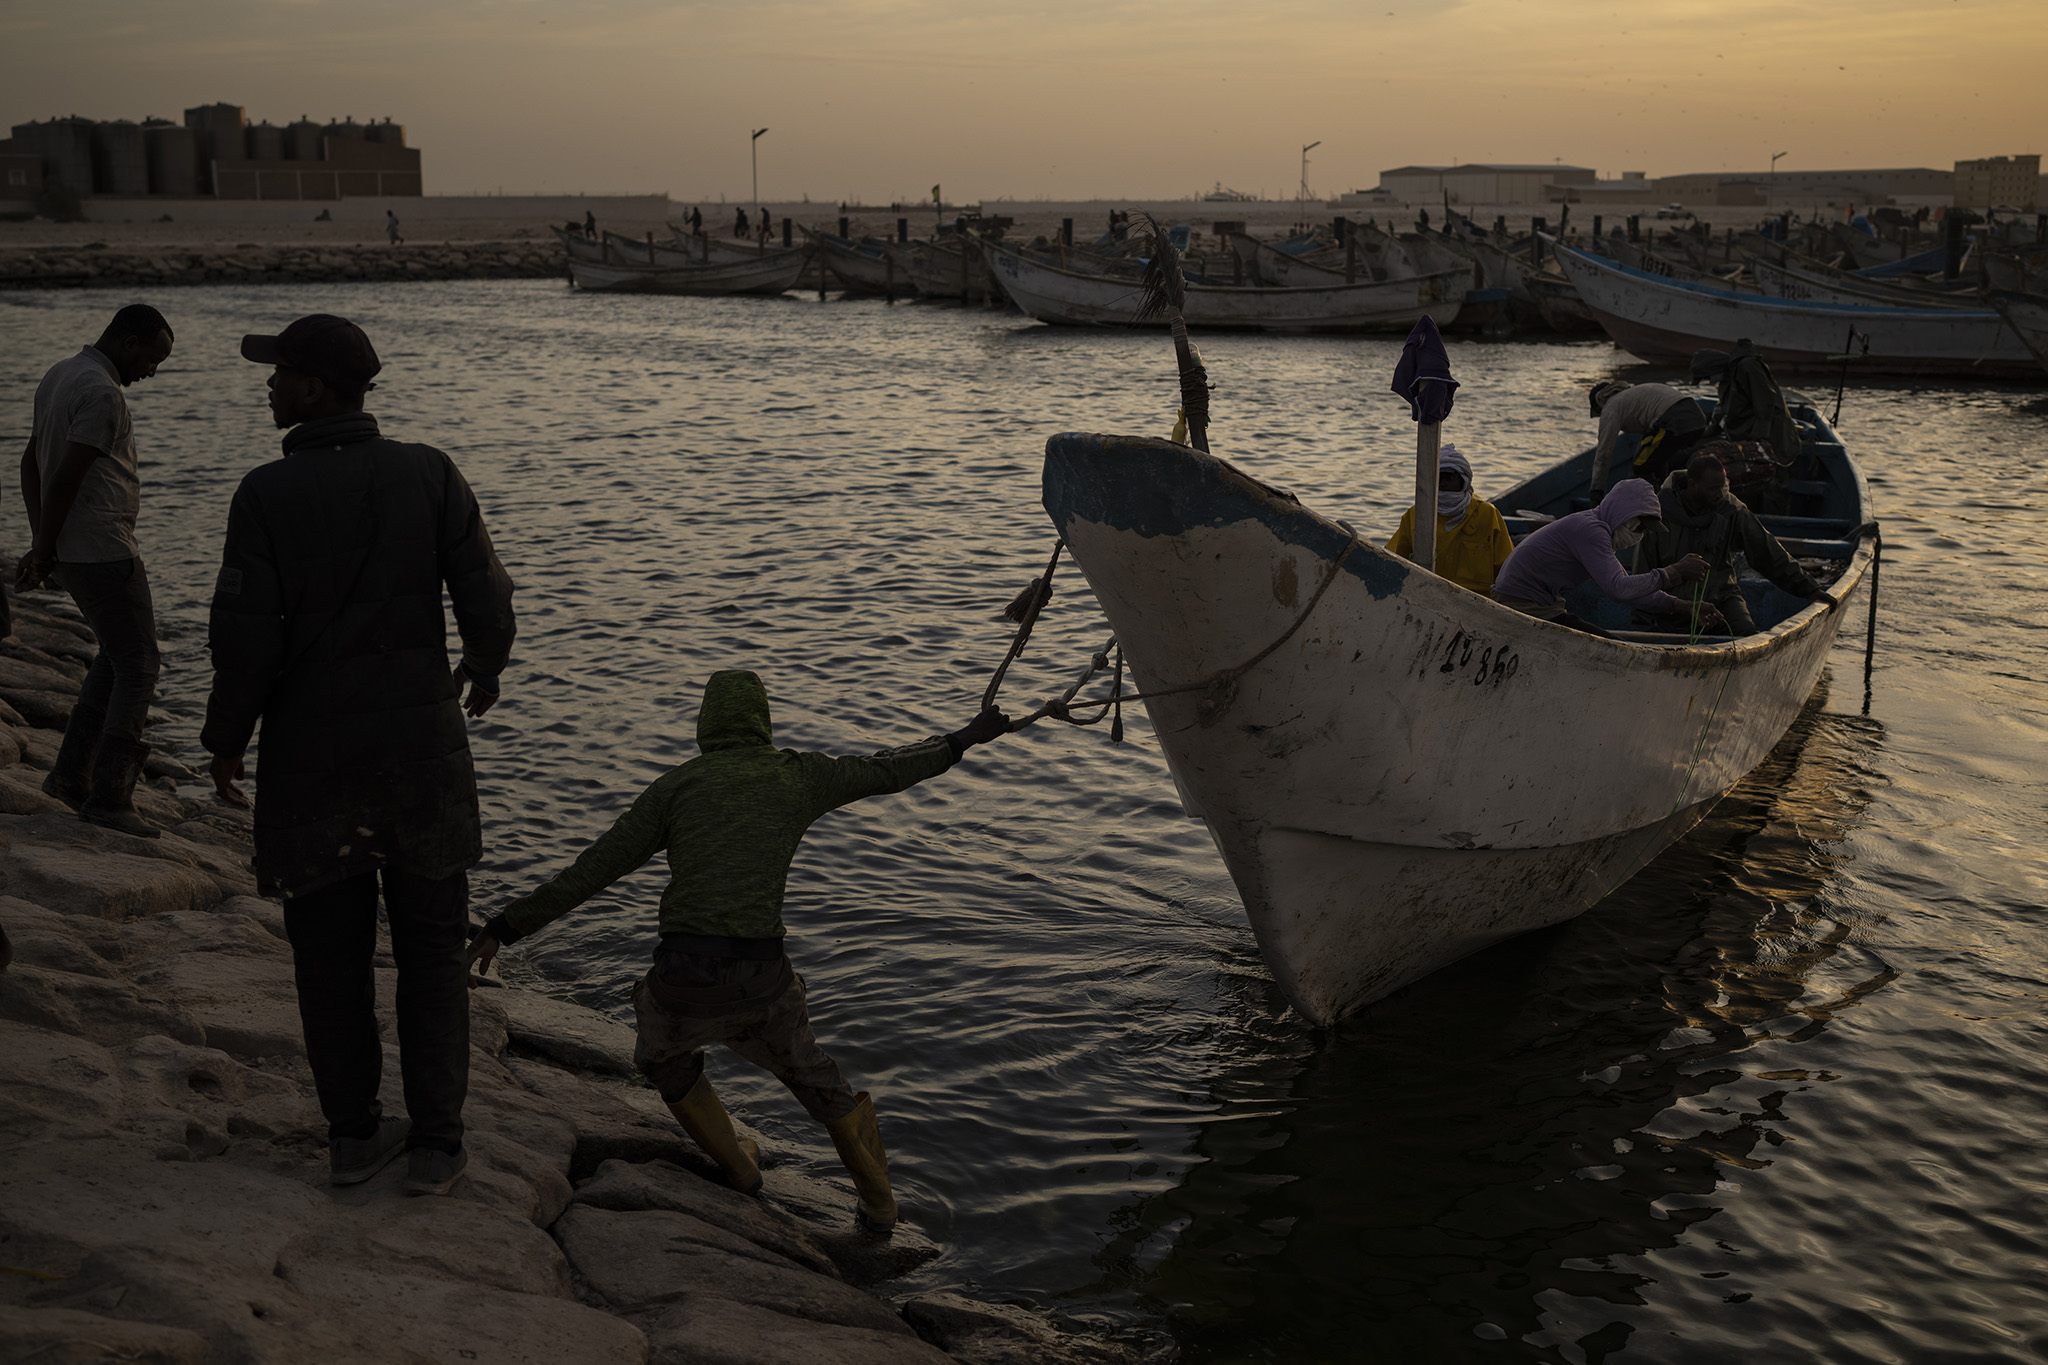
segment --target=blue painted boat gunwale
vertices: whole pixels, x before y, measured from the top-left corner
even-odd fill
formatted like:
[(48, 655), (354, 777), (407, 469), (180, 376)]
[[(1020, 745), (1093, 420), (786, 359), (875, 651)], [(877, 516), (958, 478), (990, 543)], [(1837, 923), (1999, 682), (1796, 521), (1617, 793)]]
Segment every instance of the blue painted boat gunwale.
[[(1694, 282), (1669, 278), (1629, 266), (1615, 260), (1552, 242), (1558, 254), (1570, 254), (1595, 263), (1597, 268), (1668, 288), (1685, 291), (1718, 301), (1733, 303), (1752, 310), (1821, 313), (1876, 321), (1896, 319), (1925, 320), (1930, 310), (1807, 300), (1790, 300), (1719, 289)], [(1996, 319), (1999, 315), (1992, 310), (1940, 309), (1941, 320), (1960, 322), (1982, 322)]]

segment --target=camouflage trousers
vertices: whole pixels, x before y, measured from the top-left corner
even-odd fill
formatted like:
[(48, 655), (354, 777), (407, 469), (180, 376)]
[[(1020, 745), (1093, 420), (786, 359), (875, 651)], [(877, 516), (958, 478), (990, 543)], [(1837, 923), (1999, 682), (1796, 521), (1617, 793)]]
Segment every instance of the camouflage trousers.
[(720, 1043), (776, 1076), (814, 1118), (826, 1123), (851, 1113), (857, 1100), (835, 1061), (820, 1047), (809, 1022), (803, 980), (795, 974), (785, 954), (773, 960), (734, 959), (664, 951), (633, 991), (638, 1034), (634, 1063), (670, 1103), (682, 1099), (704, 1073), (704, 1047)]

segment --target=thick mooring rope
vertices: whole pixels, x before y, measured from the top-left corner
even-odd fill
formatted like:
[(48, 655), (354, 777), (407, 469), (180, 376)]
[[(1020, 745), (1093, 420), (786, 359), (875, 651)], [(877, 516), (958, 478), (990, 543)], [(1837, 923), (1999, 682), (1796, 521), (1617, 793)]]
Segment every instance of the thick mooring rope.
[[(1079, 726), (1091, 726), (1114, 713), (1111, 738), (1121, 741), (1121, 706), (1126, 703), (1194, 692), (1206, 692), (1197, 709), (1197, 724), (1211, 726), (1234, 704), (1239, 680), (1290, 640), (1314, 611), (1360, 541), (1354, 531), (1302, 610), (1277, 638), (1244, 662), (1215, 672), (1194, 682), (1137, 693), (1123, 692), (1123, 661), (1119, 642), (1113, 635), (1061, 695), (1050, 699), (1025, 716), (1010, 721), (1011, 733), (1048, 718)], [(1011, 603), (1010, 615), (1021, 618), (1009, 650), (992, 677), (984, 695), (984, 708), (994, 705), (1008, 667), (1019, 656), (1051, 594), (1051, 580), (1064, 540), (1057, 543), (1044, 576), (1035, 580)], [(1112, 650), (1115, 662), (1111, 691), (1106, 695), (1075, 702), (1076, 695), (1097, 673), (1110, 670)], [(1097, 713), (1086, 720), (1074, 714), (1092, 710)]]

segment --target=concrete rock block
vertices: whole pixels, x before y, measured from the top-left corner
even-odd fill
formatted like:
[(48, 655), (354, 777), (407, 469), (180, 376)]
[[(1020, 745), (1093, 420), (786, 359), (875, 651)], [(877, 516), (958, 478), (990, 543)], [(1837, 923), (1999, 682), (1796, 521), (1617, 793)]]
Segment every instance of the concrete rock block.
[[(135, 974), (136, 983), (173, 998), (199, 1021), (206, 1044), (239, 1057), (304, 1054), (295, 980), (289, 955), (200, 950), (171, 953), (140, 964)], [(267, 934), (251, 925), (248, 932), (272, 943)]]
[(481, 1130), (467, 1121), (464, 1143), (470, 1154), (469, 1176), (477, 1188), (474, 1196), (478, 1201), (503, 1210), (542, 1228), (553, 1225), (570, 1203), (574, 1193), (562, 1165), (501, 1133)]
[(70, 1134), (98, 1132), (111, 1128), (122, 1116), (126, 1096), (118, 1062), (106, 1048), (80, 1037), (43, 1027), (9, 1021), (0, 1023), (0, 1139), (15, 1141), (60, 1139)]
[[(70, 808), (41, 790), (42, 773), (17, 767), (11, 770), (0, 769), (0, 813), (27, 816), (41, 814), (70, 814)], [(17, 760), (19, 756), (19, 743), (14, 742)], [(10, 730), (7, 734), (10, 742), (13, 734)]]
[(0, 643), (0, 657), (33, 666), (64, 678), (68, 687), (75, 692), (80, 688), (88, 670), (91, 650), (78, 641), (68, 639), (58, 645), (61, 652), (42, 649), (22, 639), (19, 630)]
[(0, 721), (0, 766), (12, 765), (20, 762), (22, 755), (21, 742), (11, 724)]
[(864, 1292), (788, 1263), (771, 1264), (757, 1247), (752, 1258), (731, 1255), (731, 1237), (688, 1215), (663, 1211), (622, 1213), (573, 1204), (554, 1229), (578, 1274), (604, 1300), (623, 1312), (641, 1312), (692, 1295), (706, 1294), (769, 1308), (791, 1316), (904, 1336), (911, 1331), (887, 1304)]
[(565, 1299), (572, 1297), (568, 1264), (559, 1245), (531, 1222), (463, 1198), (399, 1198), (396, 1188), (403, 1175), (403, 1161), (388, 1168), (376, 1181), (332, 1192), (332, 1216), (282, 1249), (276, 1259), (285, 1280), (293, 1280), (299, 1268), (318, 1262), (377, 1268), (378, 1272), (494, 1288), (516, 1294)]
[(348, 1323), (352, 1349), (326, 1349), (307, 1357), (331, 1364), (335, 1360), (478, 1361), (499, 1365), (645, 1365), (649, 1352), (644, 1334), (630, 1322), (572, 1300), (524, 1294), (431, 1278), (389, 1274), (379, 1270), (315, 1262), (292, 1269), (289, 1284), (333, 1321)]
[(707, 1295), (692, 1295), (645, 1321), (652, 1365), (834, 1365), (952, 1365), (952, 1358), (914, 1336), (827, 1324), (794, 1317), (760, 1306)]
[(506, 1017), (508, 1031), (514, 1043), (572, 1068), (630, 1077), (638, 1072), (632, 1061), (636, 1038), (635, 1030), (597, 1011), (532, 991), (506, 987), (493, 995)]
[[(629, 1086), (599, 1083), (546, 1063), (510, 1056), (504, 1064), (522, 1085), (545, 1101), (574, 1127), (575, 1145), (569, 1175), (573, 1181), (591, 1174), (607, 1159), (635, 1162), (664, 1160), (709, 1176), (717, 1174), (717, 1167), (685, 1138), (672, 1116), (662, 1107), (658, 1115), (628, 1099)], [(650, 1090), (637, 1090), (659, 1107), (659, 1096)]]
[(81, 974), (18, 964), (0, 976), (0, 1018), (74, 1034), (104, 1044), (117, 1044), (148, 1034), (163, 1034), (195, 1045), (205, 1041), (204, 1027), (194, 1012), (152, 990), (141, 989), (125, 979)]
[(40, 728), (61, 731), (67, 723), (76, 698), (75, 692), (0, 686), (0, 696), (26, 723)]
[(113, 920), (184, 910), (206, 909), (221, 900), (221, 891), (213, 878), (198, 870), (160, 858), (140, 857), (107, 849), (33, 843), (17, 834), (7, 855), (0, 859), (0, 890), (55, 910)]
[(953, 1293), (936, 1293), (911, 1299), (903, 1306), (903, 1316), (919, 1335), (965, 1365), (1135, 1365), (1143, 1358), (1140, 1352), (1123, 1344), (1062, 1331), (1041, 1315), (1021, 1307), (978, 1302)]
[(849, 1283), (867, 1287), (898, 1278), (941, 1255), (941, 1248), (904, 1220), (886, 1237), (877, 1237), (860, 1229), (855, 1220), (857, 1198), (849, 1184), (835, 1183), (806, 1173), (789, 1164), (764, 1169), (764, 1197), (810, 1225), (813, 1236)]
[(807, 1269), (837, 1278), (840, 1272), (809, 1227), (782, 1210), (670, 1163), (656, 1162), (636, 1164), (613, 1160), (602, 1163), (595, 1175), (575, 1190), (575, 1203), (620, 1212), (663, 1210), (686, 1214), (720, 1228)]
[(67, 695), (75, 699), (80, 689), (85, 670), (81, 667), (76, 675), (58, 668), (31, 661), (26, 648), (11, 644), (0, 647), (0, 695), (10, 695), (18, 690)]
[(83, 1311), (0, 1306), (0, 1360), (56, 1365), (202, 1365), (207, 1355), (207, 1341), (198, 1333), (184, 1329), (114, 1319)]

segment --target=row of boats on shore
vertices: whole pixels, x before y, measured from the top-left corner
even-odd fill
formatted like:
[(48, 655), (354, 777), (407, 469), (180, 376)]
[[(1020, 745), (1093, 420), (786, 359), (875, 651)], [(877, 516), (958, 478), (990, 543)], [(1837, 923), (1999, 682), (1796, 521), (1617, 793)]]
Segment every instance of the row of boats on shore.
[[(1988, 227), (1931, 247), (1905, 230), (1890, 238), (1837, 223), (1765, 224), (1767, 230), (1714, 237), (1702, 228), (1680, 228), (1642, 240), (1619, 227), (1578, 237), (1536, 231), (1519, 237), (1452, 216), (1443, 226), (1398, 230), (1345, 221), (1273, 242), (1228, 232), (1185, 254), (1187, 324), (1192, 329), (1320, 333), (1403, 333), (1425, 314), (1449, 333), (1603, 335), (1647, 362), (1683, 364), (1697, 349), (1726, 349), (1745, 337), (1782, 371), (2036, 380), (2048, 373), (2048, 245), (2029, 224)], [(928, 240), (894, 240), (809, 230), (790, 246), (677, 232), (665, 240), (559, 230), (574, 285), (592, 291), (685, 294), (779, 294), (794, 290), (1009, 305), (1049, 325), (1138, 326), (1145, 239), (1107, 235), (1084, 247), (1042, 237), (1019, 243), (969, 220)]]

